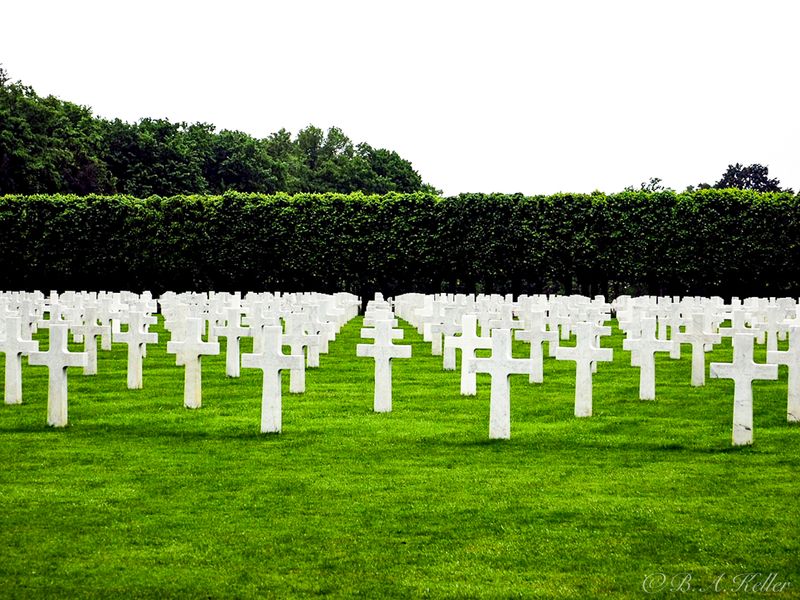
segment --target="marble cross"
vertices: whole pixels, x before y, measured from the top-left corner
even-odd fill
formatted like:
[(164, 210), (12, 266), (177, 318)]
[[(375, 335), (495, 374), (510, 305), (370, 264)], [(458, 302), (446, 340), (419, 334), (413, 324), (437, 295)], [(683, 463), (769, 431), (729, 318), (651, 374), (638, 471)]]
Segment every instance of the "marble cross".
[(550, 331), (546, 328), (543, 311), (532, 311), (526, 319), (526, 328), (516, 331), (515, 336), (517, 340), (526, 341), (530, 343), (530, 365), (529, 382), (534, 383), (539, 383), (543, 382), (543, 350), (542, 345), (546, 340), (550, 343), (557, 343), (558, 335), (556, 331)]
[(674, 344), (670, 341), (658, 339), (656, 335), (656, 318), (644, 317), (641, 321), (641, 336), (636, 339), (623, 339), (623, 349), (637, 352), (639, 360), (640, 377), (639, 390), (639, 399), (644, 400), (655, 400), (655, 352), (670, 352)]
[(226, 338), (226, 376), (236, 378), (240, 377), (240, 339), (249, 335), (250, 329), (241, 325), (241, 309), (238, 307), (229, 307), (224, 310), (224, 325), (214, 327), (213, 329), (215, 336)]
[(592, 415), (592, 364), (596, 362), (613, 360), (613, 349), (596, 347), (594, 343), (596, 338), (595, 327), (591, 322), (580, 322), (575, 326), (576, 340), (576, 345), (572, 347), (559, 346), (555, 359), (575, 361), (576, 365), (575, 410), (575, 417), (587, 417)]
[[(312, 335), (306, 333), (303, 320), (300, 314), (292, 313), (285, 316), (286, 329), (282, 343), (290, 347), (290, 354), (304, 356), (307, 367), (319, 367), (319, 360), (320, 336), (316, 334)], [(305, 393), (305, 369), (301, 370), (294, 370), (290, 372), (290, 393)]]
[(789, 330), (789, 348), (785, 351), (780, 351), (776, 350), (767, 352), (767, 362), (782, 365), (788, 366), (788, 384), (787, 418), (789, 422), (796, 422), (800, 421), (800, 326), (792, 325)]
[(49, 371), (48, 392), (48, 425), (56, 427), (65, 427), (68, 422), (68, 389), (67, 368), (72, 367), (86, 367), (88, 360), (87, 353), (75, 353), (68, 350), (69, 327), (66, 323), (48, 322), (49, 334), (49, 347), (47, 351), (30, 352), (28, 361), (30, 365), (48, 367)]
[(38, 341), (24, 339), (22, 335), (22, 318), (18, 316), (8, 316), (5, 321), (5, 337), (0, 342), (0, 352), (5, 353), (5, 404), (20, 404), (22, 400), (22, 383), (21, 379), (22, 371), (22, 356), (38, 351)]
[(715, 378), (725, 378), (734, 380), (733, 446), (753, 444), (753, 405), (752, 384), (753, 380), (776, 380), (778, 376), (778, 366), (774, 364), (756, 364), (753, 359), (754, 345), (754, 335), (742, 333), (733, 335), (733, 363), (710, 363), (710, 377)]
[(303, 355), (284, 355), (282, 349), (282, 339), (283, 335), (281, 326), (262, 326), (262, 337), (259, 352), (247, 353), (241, 356), (243, 368), (261, 369), (263, 373), (262, 385), (261, 433), (280, 433), (282, 429), (282, 403), (281, 370), (297, 371), (305, 368)]
[[(70, 328), (76, 338), (82, 335), (84, 346), (84, 352), (86, 352), (88, 357), (88, 363), (84, 370), (84, 374), (93, 375), (97, 373), (97, 358), (98, 354), (97, 345), (97, 336), (107, 336), (111, 329), (109, 325), (101, 325), (98, 323), (99, 317), (99, 311), (97, 306), (87, 305), (80, 324)], [(75, 339), (76, 342), (80, 340)]]
[(705, 329), (705, 317), (703, 313), (693, 313), (687, 327), (687, 332), (676, 333), (674, 337), (678, 342), (691, 344), (692, 354), (691, 385), (695, 387), (705, 386), (705, 358), (706, 346), (720, 343), (721, 339), (720, 334), (713, 333)]
[(253, 339), (253, 353), (260, 353), (262, 348), (262, 343), (264, 335), (264, 328), (271, 326), (276, 326), (280, 325), (280, 319), (276, 312), (271, 312), (265, 311), (264, 307), (260, 304), (256, 304), (247, 311), (242, 323), (249, 328), (249, 334)]
[(511, 329), (492, 329), (491, 334), (491, 358), (474, 358), (469, 361), (468, 370), (473, 373), (487, 373), (491, 376), (489, 435), (490, 439), (510, 439), (510, 374), (523, 374), (528, 375), (530, 371), (530, 360), (520, 358), (513, 358), (512, 353)]
[(461, 319), (461, 336), (446, 336), (445, 341), (445, 358), (450, 350), (454, 351), (458, 348), (461, 352), (461, 367), (460, 390), (461, 395), (475, 396), (477, 392), (475, 372), (469, 371), (469, 364), (475, 357), (475, 351), (479, 349), (489, 349), (493, 346), (490, 337), (479, 336), (477, 332), (478, 318), (476, 314), (464, 314)]
[(176, 355), (176, 365), (185, 365), (184, 398), (184, 406), (193, 409), (200, 408), (202, 404), (202, 380), (201, 359), (203, 355), (218, 355), (220, 351), (219, 343), (203, 342), (201, 335), (201, 330), (205, 322), (203, 318), (189, 317), (185, 321), (185, 334), (182, 340), (170, 340), (167, 345), (167, 352)]
[(113, 334), (113, 340), (127, 344), (127, 389), (143, 389), (143, 373), (142, 362), (144, 355), (144, 350), (147, 344), (154, 344), (158, 342), (158, 333), (148, 331), (149, 325), (154, 323), (156, 319), (141, 311), (132, 310), (123, 316), (128, 326), (128, 330), (124, 332), (120, 331)]
[(374, 374), (375, 381), (374, 396), (374, 412), (392, 412), (392, 360), (396, 358), (411, 358), (412, 350), (410, 345), (394, 345), (392, 340), (403, 339), (404, 330), (393, 328), (393, 320), (376, 320), (372, 328), (365, 328), (361, 330), (361, 338), (374, 339), (374, 344), (357, 344), (357, 356), (374, 358), (375, 367)]

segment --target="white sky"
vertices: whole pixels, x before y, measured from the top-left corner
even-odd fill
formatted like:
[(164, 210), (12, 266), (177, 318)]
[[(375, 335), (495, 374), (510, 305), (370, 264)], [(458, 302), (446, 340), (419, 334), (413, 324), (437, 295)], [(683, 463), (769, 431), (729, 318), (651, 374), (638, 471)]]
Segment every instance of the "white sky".
[(783, 184), (800, 191), (800, 2), (793, 0), (648, 0), (448, 1), (315, 0), (184, 2), (173, 1), (3, 0), (0, 4), (0, 61), (11, 76), (46, 94), (92, 107), (97, 115), (134, 121), (144, 117), (207, 123), (264, 137), (282, 127), (294, 133), (309, 124), (340, 127), (352, 140), (394, 150), (411, 162), (423, 178), (449, 195), (461, 192), (614, 192), (656, 176), (677, 190), (702, 181), (714, 183), (730, 163), (764, 163)]

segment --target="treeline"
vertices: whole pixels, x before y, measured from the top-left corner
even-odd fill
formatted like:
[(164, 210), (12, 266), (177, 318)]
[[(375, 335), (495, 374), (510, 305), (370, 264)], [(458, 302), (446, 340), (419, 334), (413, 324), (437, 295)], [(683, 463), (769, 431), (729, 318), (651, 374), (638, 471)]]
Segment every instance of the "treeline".
[(220, 194), (230, 191), (270, 194), (277, 193), (325, 192), (382, 194), (394, 191), (406, 193), (435, 190), (424, 183), (411, 164), (393, 151), (371, 147), (368, 143), (355, 144), (337, 127), (324, 132), (312, 125), (293, 135), (282, 129), (265, 139), (258, 139), (239, 131), (215, 131), (214, 125), (177, 123), (162, 119), (143, 119), (136, 123), (102, 119), (93, 115), (91, 109), (50, 96), (43, 98), (28, 86), (10, 81), (0, 66), (0, 194), (64, 193), (81, 195), (118, 193), (140, 197), (188, 194)]
[(543, 196), (467, 195), (444, 199), (431, 194), (261, 196), (246, 194), (136, 198), (124, 196), (0, 196), (0, 271), (5, 289), (53, 289), (204, 290), (350, 291), (365, 296), (378, 290), (390, 295), (411, 291), (427, 292), (574, 293), (749, 296), (800, 295), (800, 197), (785, 193), (764, 193), (728, 189), (677, 194), (673, 192)]

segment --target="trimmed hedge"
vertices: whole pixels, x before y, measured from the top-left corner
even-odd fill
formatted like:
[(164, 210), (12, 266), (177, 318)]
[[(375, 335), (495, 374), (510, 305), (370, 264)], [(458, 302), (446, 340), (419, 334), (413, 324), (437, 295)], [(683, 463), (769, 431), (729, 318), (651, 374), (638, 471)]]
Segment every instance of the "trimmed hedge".
[(389, 295), (408, 291), (433, 292), (566, 293), (603, 294), (640, 293), (680, 295), (800, 295), (800, 196), (734, 190), (705, 190), (680, 194), (670, 192), (540, 196), (468, 194), (444, 199), (428, 194), (270, 196), (228, 193), (222, 196), (191, 196), (136, 198), (124, 196), (0, 196), (0, 272), (4, 289), (49, 289), (205, 290), (350, 291), (364, 296), (380, 290)]

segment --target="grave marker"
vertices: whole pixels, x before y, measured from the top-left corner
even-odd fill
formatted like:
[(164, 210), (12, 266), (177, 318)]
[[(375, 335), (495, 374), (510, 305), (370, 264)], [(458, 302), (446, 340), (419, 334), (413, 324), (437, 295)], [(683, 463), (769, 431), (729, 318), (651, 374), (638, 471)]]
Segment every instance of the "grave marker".
[(800, 326), (792, 325), (789, 330), (789, 348), (785, 351), (767, 351), (767, 362), (786, 365), (788, 369), (788, 377), (787, 420), (790, 422), (796, 422), (800, 421)]
[(49, 334), (49, 347), (47, 351), (40, 351), (30, 352), (28, 361), (30, 365), (49, 367), (48, 389), (48, 414), (47, 421), (48, 425), (56, 427), (65, 427), (68, 423), (68, 387), (67, 368), (72, 367), (85, 367), (88, 363), (88, 357), (86, 353), (76, 353), (68, 351), (69, 326), (63, 322), (52, 321), (48, 322)]
[(91, 375), (97, 374), (97, 358), (98, 354), (97, 345), (97, 336), (107, 336), (111, 328), (107, 325), (100, 325), (98, 322), (99, 318), (97, 305), (87, 305), (80, 325), (73, 326), (71, 329), (74, 335), (74, 341), (79, 342), (81, 336), (84, 344), (84, 350), (87, 354), (88, 358), (87, 366), (84, 369), (84, 374)]
[(510, 439), (510, 374), (530, 374), (530, 360), (513, 358), (512, 352), (511, 329), (492, 329), (491, 334), (491, 345), (492, 355), (488, 358), (473, 358), (469, 363), (468, 370), (473, 373), (488, 373), (491, 378), (489, 435), (490, 439)]
[(572, 347), (559, 346), (555, 359), (575, 361), (576, 365), (575, 410), (575, 417), (588, 417), (592, 415), (592, 363), (600, 361), (613, 361), (613, 349), (596, 347), (592, 344), (596, 338), (594, 325), (588, 322), (580, 322), (575, 326), (576, 340), (576, 346)]
[(461, 320), (461, 336), (449, 336), (445, 338), (445, 350), (452, 349), (460, 349), (462, 364), (461, 368), (460, 391), (461, 395), (475, 396), (477, 392), (475, 372), (469, 371), (469, 364), (475, 357), (475, 351), (479, 349), (490, 349), (492, 345), (491, 338), (477, 335), (478, 317), (474, 314), (464, 314)]
[(658, 339), (656, 333), (656, 318), (646, 318), (641, 319), (641, 336), (637, 339), (623, 339), (623, 350), (636, 351), (638, 356), (640, 373), (639, 396), (640, 400), (655, 400), (655, 352), (670, 352), (674, 344), (666, 339)]
[(778, 379), (778, 366), (773, 364), (758, 364), (753, 361), (754, 341), (754, 335), (746, 334), (735, 334), (733, 338), (733, 363), (710, 363), (710, 377), (715, 378), (725, 378), (734, 380), (733, 437), (733, 446), (753, 444), (753, 405), (752, 382), (759, 379), (774, 380)]
[(695, 387), (705, 386), (705, 358), (706, 346), (720, 343), (721, 339), (720, 334), (716, 334), (709, 331), (705, 330), (705, 317), (703, 313), (692, 313), (686, 332), (676, 333), (674, 337), (681, 343), (691, 343), (692, 355), (691, 385)]
[(227, 307), (224, 312), (224, 325), (213, 327), (215, 335), (226, 339), (226, 376), (236, 378), (240, 377), (240, 338), (248, 336), (250, 329), (241, 325), (241, 309), (238, 307)]
[(374, 322), (373, 328), (366, 328), (361, 330), (361, 338), (374, 339), (374, 344), (357, 344), (357, 357), (374, 357), (375, 365), (374, 376), (375, 380), (374, 399), (374, 412), (392, 412), (392, 370), (391, 361), (395, 358), (411, 358), (412, 349), (410, 345), (394, 345), (391, 340), (403, 339), (403, 329), (393, 329), (391, 320), (380, 320)]
[(517, 340), (526, 341), (530, 343), (530, 363), (529, 382), (534, 383), (543, 383), (543, 360), (544, 358), (542, 344), (546, 341), (549, 343), (558, 343), (558, 335), (556, 331), (550, 331), (546, 328), (543, 311), (533, 311), (528, 314), (525, 328), (521, 330), (516, 331), (515, 336)]
[(0, 340), (0, 352), (5, 353), (5, 404), (22, 404), (22, 384), (21, 380), (22, 368), (21, 356), (38, 351), (38, 342), (24, 339), (22, 335), (22, 319), (18, 316), (8, 316), (5, 321), (5, 334), (4, 339)]
[(284, 355), (282, 349), (282, 328), (276, 325), (262, 326), (261, 345), (259, 352), (247, 353), (241, 356), (243, 368), (261, 369), (263, 373), (262, 382), (262, 400), (261, 433), (280, 433), (282, 429), (282, 403), (281, 370), (288, 370), (293, 371), (305, 369), (304, 359), (303, 355)]
[(127, 389), (143, 389), (143, 373), (142, 362), (146, 345), (158, 343), (158, 333), (148, 331), (148, 326), (154, 323), (156, 319), (147, 315), (141, 311), (134, 310), (127, 313), (126, 321), (129, 329), (124, 332), (120, 331), (113, 334), (113, 340), (127, 344)]
[(202, 318), (190, 317), (185, 320), (184, 338), (180, 340), (170, 340), (167, 345), (167, 352), (176, 355), (176, 365), (185, 365), (184, 398), (184, 406), (193, 409), (200, 408), (202, 404), (202, 379), (201, 360), (203, 355), (216, 355), (220, 353), (219, 343), (203, 342), (201, 335), (201, 330), (205, 322)]

